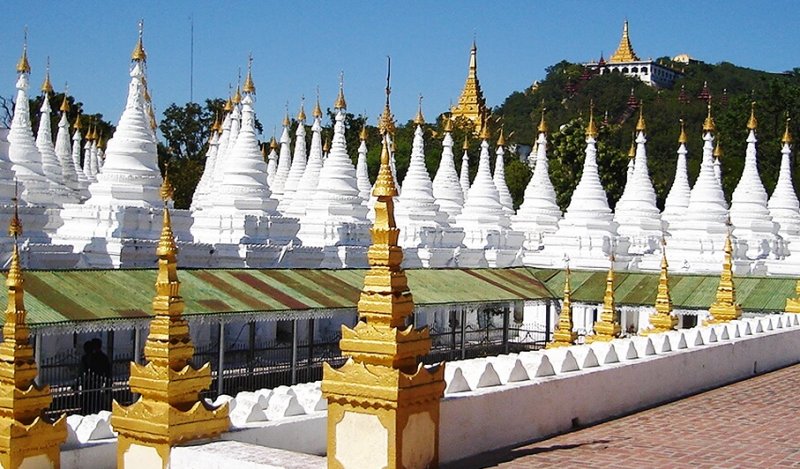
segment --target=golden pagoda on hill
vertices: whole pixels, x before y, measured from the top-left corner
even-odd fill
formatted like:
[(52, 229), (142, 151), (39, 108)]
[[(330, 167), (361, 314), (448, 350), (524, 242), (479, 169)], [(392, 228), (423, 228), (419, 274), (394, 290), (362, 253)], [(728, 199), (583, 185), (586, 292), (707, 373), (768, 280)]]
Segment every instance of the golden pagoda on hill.
[(482, 93), (477, 75), (477, 49), (476, 44), (473, 40), (470, 56), (468, 73), (465, 84), (458, 101), (457, 105), (453, 106), (451, 110), (452, 118), (463, 117), (472, 121), (475, 126), (475, 133), (477, 133), (483, 128), (483, 120), (487, 114), (487, 110), (484, 97)]

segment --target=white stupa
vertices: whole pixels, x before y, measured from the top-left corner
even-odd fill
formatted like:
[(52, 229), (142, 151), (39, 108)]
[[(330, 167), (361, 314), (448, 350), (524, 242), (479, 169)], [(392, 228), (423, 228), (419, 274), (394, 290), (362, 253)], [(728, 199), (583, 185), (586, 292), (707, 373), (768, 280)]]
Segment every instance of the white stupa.
[[(784, 261), (770, 265), (769, 270), (773, 274), (779, 272), (796, 275), (797, 267), (800, 262), (800, 207), (793, 182), (792, 174), (791, 153), (792, 137), (789, 130), (789, 119), (787, 119), (785, 132), (782, 139), (782, 153), (779, 177), (774, 191), (768, 202), (768, 207), (773, 220), (779, 225), (779, 234), (786, 244), (787, 256)], [(791, 272), (781, 266), (791, 265)]]
[(268, 183), (271, 185), (274, 179), (277, 169), (278, 155), (277, 151), (279, 147), (277, 142), (274, 136), (270, 138), (269, 147), (269, 152), (267, 156), (267, 167)]
[(586, 144), (584, 164), (580, 180), (573, 194), (556, 233), (545, 237), (545, 244), (542, 254), (543, 261), (549, 259), (553, 266), (563, 266), (567, 260), (572, 267), (590, 269), (608, 269), (617, 247), (621, 247), (623, 251), (627, 249), (627, 238), (617, 236), (617, 225), (613, 219), (613, 214), (608, 204), (607, 195), (601, 183), (598, 171), (596, 141), (598, 133), (591, 113), (586, 133)]
[(210, 134), (203, 172), (193, 195), (190, 209), (194, 211), (202, 208), (208, 196), (211, 189), (218, 150), (221, 126), (218, 115), (214, 121), (210, 130)]
[[(322, 125), (321, 126), (322, 112), (319, 103), (319, 97), (313, 110), (312, 115), (314, 119), (312, 126), (312, 137), (309, 155), (304, 172), (300, 180), (292, 203), (285, 209), (284, 215), (297, 218), (304, 218), (306, 211), (306, 207), (311, 199), (315, 196), (321, 171), (323, 166)], [(277, 167), (277, 144), (273, 138), (272, 142), (274, 145), (270, 155), (270, 162)]]
[(441, 211), (448, 215), (448, 221), (453, 224), (457, 215), (461, 213), (464, 203), (463, 191), (455, 167), (454, 160), (452, 130), (452, 122), (450, 118), (445, 118), (444, 123), (444, 129), (445, 133), (442, 144), (443, 148), (440, 163), (432, 183), (433, 194), (436, 202), (439, 206)]
[(679, 138), (679, 147), (677, 151), (677, 162), (675, 176), (671, 189), (667, 196), (662, 214), (662, 220), (664, 221), (665, 229), (669, 232), (669, 225), (675, 220), (681, 217), (686, 211), (688, 207), (691, 194), (691, 189), (688, 177), (686, 159), (687, 152), (686, 145), (688, 141), (685, 131), (683, 120), (681, 118), (681, 130)]
[(366, 145), (367, 133), (366, 120), (359, 134), (360, 140), (360, 144), (358, 150), (358, 157), (356, 167), (356, 171), (357, 185), (361, 199), (363, 204), (369, 204), (372, 186), (369, 177), (367, 161), (367, 154), (368, 150)]
[(505, 211), (510, 215), (514, 215), (513, 200), (509, 191), (505, 177), (505, 165), (504, 158), (505, 152), (504, 148), (506, 144), (502, 127), (501, 129), (501, 133), (497, 142), (495, 168), (493, 176), (493, 179), (498, 190), (500, 201)]
[(298, 187), (299, 182), (306, 168), (307, 164), (306, 132), (305, 127), (306, 116), (303, 103), (301, 103), (300, 111), (297, 116), (297, 127), (295, 135), (295, 140), (294, 153), (292, 158), (291, 165), (284, 187), (284, 192), (278, 208), (283, 213), (292, 202)]
[(466, 135), (462, 148), (463, 149), (462, 160), (460, 170), (459, 180), (462, 191), (463, 196), (465, 203), (468, 198), (470, 186), (469, 165), (469, 156), (468, 152), (469, 148), (467, 137)]
[(231, 131), (234, 124), (234, 108), (237, 107), (237, 117), (236, 126), (238, 130), (240, 118), (238, 111), (238, 105), (234, 106), (232, 99), (230, 97), (226, 102), (223, 108), (225, 115), (223, 119), (222, 128), (218, 141), (212, 175), (205, 197), (201, 197), (198, 203), (201, 208), (205, 205), (207, 199), (213, 199), (215, 195), (216, 189), (222, 182), (227, 152), (233, 145), (236, 141), (231, 141)]
[(636, 156), (636, 137), (634, 133), (629, 150), (628, 155), (628, 159), (626, 177), (626, 183), (631, 180), (634, 172)]
[(61, 115), (58, 126), (58, 130), (54, 149), (60, 165), (66, 187), (73, 192), (80, 198), (81, 186), (72, 159), (72, 150), (71, 139), (67, 115), (69, 108), (66, 92), (64, 98), (60, 107)]
[(344, 122), (346, 105), (341, 82), (339, 92), (334, 107), (336, 111), (333, 141), (328, 157), (324, 161), (316, 191), (306, 207), (306, 213), (301, 219), (301, 228), (298, 235), (304, 246), (312, 246), (321, 247), (324, 253), (323, 268), (349, 267), (363, 267), (367, 265), (366, 251), (371, 242), (369, 234), (370, 223), (367, 219), (367, 208), (362, 203), (356, 181), (355, 167), (347, 154)]
[(291, 171), (292, 161), (290, 145), (291, 141), (289, 131), (290, 121), (287, 109), (283, 122), (283, 128), (281, 136), (279, 140), (280, 146), (280, 150), (278, 164), (275, 176), (270, 187), (275, 198), (279, 200), (282, 199), (290, 171)]
[(405, 249), (403, 263), (408, 267), (439, 267), (454, 266), (454, 253), (456, 248), (460, 247), (464, 236), (463, 230), (459, 228), (451, 228), (448, 222), (448, 214), (440, 210), (434, 199), (432, 183), (425, 164), (423, 133), (424, 118), (422, 112), (420, 98), (420, 108), (414, 120), (416, 126), (412, 146), (409, 167), (403, 182), (403, 191), (397, 198), (397, 204), (395, 208), (395, 215), (398, 226), (404, 227), (400, 230), (399, 245)]
[(756, 138), (755, 133), (757, 125), (753, 106), (747, 126), (748, 130), (747, 145), (744, 167), (741, 177), (732, 195), (732, 200), (730, 210), (730, 221), (733, 229), (732, 234), (737, 240), (737, 247), (735, 257), (751, 260), (759, 260), (771, 257), (776, 258), (781, 258), (785, 255), (783, 242), (778, 233), (778, 225), (774, 223), (767, 206), (768, 198), (758, 171), (757, 161)]
[(723, 151), (719, 141), (717, 141), (716, 145), (713, 152), (713, 165), (714, 173), (716, 177), (720, 184), (722, 184), (722, 176), (721, 159), (723, 155)]
[(549, 265), (549, 261), (545, 259), (537, 260), (537, 255), (544, 247), (544, 239), (546, 235), (555, 233), (558, 229), (558, 225), (562, 213), (556, 201), (556, 194), (549, 176), (549, 164), (547, 154), (547, 127), (543, 113), (538, 129), (536, 164), (532, 177), (526, 188), (523, 201), (516, 215), (511, 217), (511, 227), (525, 235), (523, 262), (527, 265), (536, 265), (540, 264)]
[(479, 259), (480, 265), (473, 265), (474, 260), (464, 256), (469, 253), (463, 250), (457, 260), (458, 266), (467, 267), (487, 266), (494, 267), (505, 267), (519, 264), (520, 252), (524, 238), (524, 233), (512, 229), (509, 215), (504, 211), (499, 199), (499, 194), (492, 178), (491, 172), (488, 140), (489, 136), (488, 128), (485, 124), (481, 133), (482, 142), (477, 175), (470, 188), (462, 213), (456, 216), (456, 226), (464, 229), (466, 235), (463, 243), (467, 249), (482, 250), (484, 259)]
[[(645, 130), (646, 126), (643, 114), (643, 106), (640, 105), (640, 114), (636, 129), (636, 154), (633, 174), (628, 179), (622, 195), (615, 208), (615, 215), (614, 219), (618, 224), (618, 235), (627, 237), (630, 243), (628, 252), (633, 255), (646, 255), (660, 252), (661, 240), (664, 235), (660, 212), (656, 204), (656, 194), (649, 173), (647, 162)], [(660, 265), (660, 256), (656, 256), (655, 269)], [(622, 256), (626, 253), (618, 251)]]
[(88, 198), (88, 187), (90, 183), (89, 179), (86, 176), (81, 165), (82, 151), (82, 147), (81, 120), (79, 115), (73, 125), (74, 131), (72, 138), (71, 163), (72, 163), (80, 188), (79, 192), (82, 198)]
[(49, 97), (53, 92), (53, 88), (49, 76), (49, 65), (42, 88), (42, 105), (40, 109), (40, 114), (39, 125), (36, 140), (36, 145), (42, 159), (42, 169), (45, 177), (49, 180), (53, 199), (60, 203), (67, 202), (75, 202), (78, 200), (76, 195), (69, 190), (64, 183), (63, 171), (54, 147), (51, 120), (51, 116), (52, 110)]
[(728, 231), (728, 207), (721, 185), (714, 172), (713, 147), (715, 126), (709, 105), (708, 115), (703, 125), (703, 155), (699, 174), (691, 191), (689, 203), (684, 215), (673, 222), (669, 230), (667, 255), (670, 265), (678, 271), (704, 273), (719, 272), (724, 255), (724, 246)]

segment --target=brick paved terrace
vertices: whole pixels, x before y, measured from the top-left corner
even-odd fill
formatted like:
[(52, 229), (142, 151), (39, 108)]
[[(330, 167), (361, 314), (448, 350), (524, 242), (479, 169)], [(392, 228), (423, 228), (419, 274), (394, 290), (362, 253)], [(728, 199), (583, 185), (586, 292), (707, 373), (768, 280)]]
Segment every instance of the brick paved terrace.
[[(800, 467), (800, 365), (795, 365), (621, 418), (531, 444), (497, 450), (446, 465), (445, 469), (494, 467), (505, 468), (542, 468), (546, 467), (571, 468), (603, 467), (624, 468), (761, 468)], [(669, 378), (665, 376), (664, 385), (669, 387)]]

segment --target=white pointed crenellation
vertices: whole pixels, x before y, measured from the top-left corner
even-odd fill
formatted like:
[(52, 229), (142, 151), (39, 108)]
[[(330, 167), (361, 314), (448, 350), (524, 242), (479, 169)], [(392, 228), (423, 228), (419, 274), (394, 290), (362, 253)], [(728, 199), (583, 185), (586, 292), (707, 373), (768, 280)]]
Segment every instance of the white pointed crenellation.
[(681, 121), (681, 134), (679, 140), (679, 147), (677, 151), (677, 162), (675, 176), (672, 186), (667, 196), (662, 214), (662, 219), (665, 225), (665, 228), (668, 232), (671, 224), (685, 213), (688, 207), (691, 195), (691, 190), (687, 170), (687, 152), (686, 145), (687, 141), (683, 125), (683, 121)]
[(275, 175), (277, 171), (278, 159), (278, 152), (277, 154), (278, 145), (273, 135), (270, 140), (269, 146), (270, 150), (267, 156), (267, 166), (268, 182), (271, 186), (274, 179)]
[(498, 190), (501, 204), (506, 212), (510, 215), (514, 215), (513, 201), (505, 179), (505, 168), (504, 157), (505, 153), (504, 146), (498, 143), (496, 150), (495, 170), (493, 175), (493, 179)]
[(787, 242), (788, 260), (794, 263), (800, 262), (800, 207), (794, 186), (792, 176), (791, 153), (791, 137), (789, 133), (787, 120), (787, 129), (784, 135), (781, 151), (782, 155), (779, 176), (775, 189), (768, 203), (769, 210), (774, 222), (778, 223), (780, 236)]
[(463, 196), (465, 203), (468, 198), (470, 187), (469, 164), (469, 160), (468, 147), (466, 139), (464, 143), (463, 148), (462, 160), (460, 169), (459, 180)]
[(461, 213), (464, 205), (464, 198), (458, 175), (455, 169), (453, 147), (454, 142), (450, 132), (446, 130), (442, 145), (443, 146), (442, 155), (438, 169), (432, 183), (433, 193), (436, 202), (439, 206), (440, 210), (448, 214), (448, 219), (451, 224), (455, 222), (455, 217)]
[(645, 125), (640, 105), (640, 113), (636, 136), (636, 153), (633, 173), (627, 180), (623, 193), (615, 208), (615, 220), (618, 224), (618, 234), (628, 238), (630, 242), (629, 254), (642, 255), (651, 254), (659, 251), (662, 239), (664, 235), (660, 211), (656, 205), (656, 194), (649, 174), (646, 149)]
[(537, 140), (537, 148), (536, 165), (531, 179), (526, 187), (523, 201), (516, 214), (511, 219), (513, 228), (525, 234), (525, 263), (535, 263), (535, 258), (530, 256), (544, 248), (543, 242), (545, 235), (555, 233), (558, 229), (558, 225), (562, 213), (556, 201), (556, 194), (549, 176), (549, 163), (547, 155), (547, 143), (546, 134), (540, 130)]
[[(751, 113), (751, 119), (748, 125), (747, 145), (743, 173), (732, 195), (730, 211), (730, 220), (732, 227), (732, 234), (737, 240), (739, 258), (743, 256), (750, 260), (765, 259), (769, 257), (780, 258), (784, 257), (783, 241), (778, 235), (778, 225), (773, 222), (768, 206), (768, 197), (758, 172), (755, 126), (755, 116)], [(742, 248), (746, 242), (746, 251)]]
[(279, 200), (283, 197), (287, 180), (292, 166), (292, 161), (290, 145), (291, 141), (289, 131), (290, 120), (287, 114), (284, 120), (282, 133), (279, 141), (280, 145), (280, 149), (278, 165), (271, 187), (272, 192), (275, 198)]
[(293, 203), (294, 196), (298, 188), (299, 182), (307, 166), (307, 150), (306, 143), (305, 114), (302, 104), (300, 111), (297, 117), (297, 128), (295, 134), (295, 140), (294, 151), (289, 172), (284, 187), (284, 193), (279, 205), (279, 211), (285, 212), (289, 205)]
[(369, 177), (367, 161), (367, 153), (368, 151), (366, 143), (366, 121), (361, 133), (360, 144), (358, 150), (358, 157), (356, 167), (356, 175), (359, 192), (363, 204), (368, 204), (372, 186)]
[(570, 266), (581, 268), (608, 268), (610, 259), (615, 252), (615, 244), (627, 243), (627, 239), (618, 237), (616, 224), (613, 219), (613, 215), (608, 203), (607, 195), (600, 181), (597, 160), (597, 132), (592, 116), (586, 134), (585, 156), (580, 180), (573, 194), (556, 233), (545, 238), (545, 247), (542, 253), (551, 260), (552, 265), (562, 265), (564, 259), (568, 259)]

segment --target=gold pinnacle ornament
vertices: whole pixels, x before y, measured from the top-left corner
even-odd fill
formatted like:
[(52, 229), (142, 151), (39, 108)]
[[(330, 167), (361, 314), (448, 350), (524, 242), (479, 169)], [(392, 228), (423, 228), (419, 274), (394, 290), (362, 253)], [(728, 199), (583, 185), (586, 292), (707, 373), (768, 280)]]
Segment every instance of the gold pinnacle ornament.
[(739, 319), (742, 314), (741, 306), (736, 302), (735, 293), (735, 287), (733, 279), (732, 258), (732, 245), (730, 233), (728, 233), (725, 241), (723, 267), (721, 272), (719, 284), (716, 295), (716, 301), (708, 308), (711, 318), (705, 322), (708, 324), (717, 324)]
[(596, 139), (598, 136), (598, 130), (595, 124), (593, 116), (594, 106), (593, 101), (590, 101), (590, 118), (587, 126), (586, 133), (587, 140), (589, 138)]
[(21, 74), (31, 74), (31, 69), (27, 55), (27, 26), (24, 31), (24, 38), (23, 51), (21, 56), (18, 62), (16, 67), (16, 71)]
[(669, 288), (668, 265), (666, 254), (666, 246), (662, 239), (662, 250), (661, 271), (659, 279), (658, 291), (655, 303), (655, 312), (649, 316), (650, 328), (643, 332), (643, 335), (665, 332), (676, 329), (678, 322), (677, 316), (672, 315), (672, 310), (673, 306)]
[(468, 73), (465, 84), (458, 101), (457, 105), (451, 108), (451, 114), (452, 118), (462, 117), (468, 119), (473, 123), (476, 135), (481, 129), (482, 122), (481, 120), (487, 111), (484, 97), (479, 82), (477, 75), (477, 48), (474, 40), (470, 54)]
[(586, 338), (587, 343), (595, 341), (610, 341), (620, 336), (621, 330), (619, 314), (615, 304), (614, 295), (614, 272), (613, 267), (614, 261), (612, 257), (610, 268), (607, 275), (603, 306), (599, 320), (594, 323), (594, 334)]
[(337, 109), (343, 110), (347, 107), (343, 89), (344, 76), (344, 72), (342, 70), (340, 73), (339, 89), (338, 94), (336, 100), (334, 104), (334, 108)]
[(625, 20), (623, 28), (623, 34), (617, 49), (616, 50), (609, 59), (608, 63), (615, 63), (634, 62), (639, 61), (639, 59), (632, 47), (630, 40), (628, 28), (628, 21)]
[(559, 316), (558, 323), (554, 332), (554, 338), (553, 342), (547, 344), (547, 348), (552, 348), (556, 347), (569, 346), (574, 344), (577, 338), (577, 332), (573, 330), (573, 325), (571, 305), (571, 294), (570, 279), (571, 271), (567, 265), (565, 276), (564, 297)]
[(143, 19), (139, 21), (138, 40), (136, 45), (132, 53), (131, 58), (132, 61), (141, 62), (146, 62), (146, 53), (143, 46)]
[(379, 467), (388, 469), (438, 467), (439, 404), (444, 390), (444, 364), (426, 368), (420, 361), (431, 349), (431, 339), (427, 328), (417, 329), (408, 321), (414, 309), (413, 300), (402, 265), (403, 252), (398, 243), (400, 232), (394, 218), (394, 197), (398, 194), (389, 164), (389, 138), (385, 132), (382, 139), (381, 165), (372, 193), (375, 198), (375, 220), (371, 230), (373, 243), (368, 251), (370, 269), (365, 276), (364, 285), (358, 304), (359, 320), (354, 328), (342, 326), (341, 351), (350, 358), (338, 370), (325, 363), (322, 390), (328, 401), (328, 468), (353, 469), (367, 467)]
[(253, 59), (251, 53), (248, 58), (248, 70), (245, 81), (242, 87), (242, 91), (247, 94), (255, 95), (256, 89), (252, 76), (252, 65)]
[(211, 386), (211, 368), (209, 362), (197, 369), (190, 364), (194, 353), (188, 323), (182, 316), (184, 302), (179, 293), (180, 283), (177, 274), (177, 248), (173, 234), (167, 202), (174, 192), (166, 176), (160, 192), (164, 200), (162, 232), (157, 246), (158, 270), (156, 281), (156, 294), (152, 303), (154, 313), (144, 351), (146, 364), (131, 363), (130, 384), (131, 391), (140, 395), (137, 401), (126, 407), (114, 401), (111, 424), (118, 433), (117, 468), (169, 467), (170, 447), (198, 439), (215, 437), (229, 429), (228, 409), (227, 404), (211, 409), (199, 396), (199, 392)]
[(15, 469), (23, 467), (60, 467), (60, 446), (66, 439), (66, 418), (62, 415), (55, 421), (48, 420), (43, 414), (53, 400), (48, 385), (38, 386), (35, 381), (38, 371), (34, 355), (34, 349), (30, 342), (30, 332), (27, 322), (27, 314), (24, 302), (24, 284), (16, 238), (23, 232), (17, 213), (17, 200), (15, 196), (15, 211), (9, 227), (9, 234), (15, 238), (6, 284), (8, 291), (8, 300), (0, 347), (0, 468)]
[(751, 131), (755, 131), (757, 128), (757, 120), (755, 116), (755, 108), (756, 102), (752, 100), (751, 105), (751, 111), (750, 116), (747, 123), (747, 129)]

